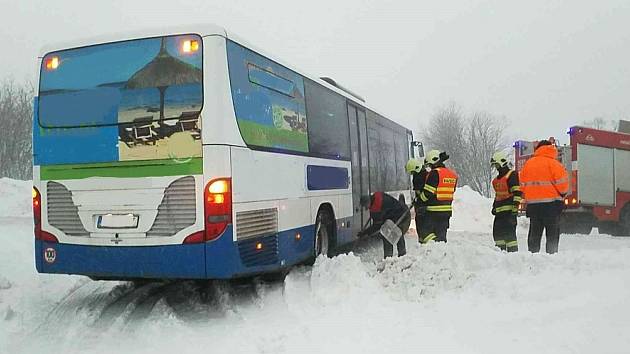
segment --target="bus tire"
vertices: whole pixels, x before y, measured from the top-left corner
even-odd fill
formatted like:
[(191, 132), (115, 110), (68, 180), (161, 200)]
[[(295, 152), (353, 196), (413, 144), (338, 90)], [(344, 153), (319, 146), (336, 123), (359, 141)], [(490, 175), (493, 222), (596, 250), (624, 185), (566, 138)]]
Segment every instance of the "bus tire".
[(315, 233), (314, 256), (316, 258), (320, 255), (330, 257), (334, 246), (334, 218), (328, 207), (321, 207), (317, 214), (315, 226)]

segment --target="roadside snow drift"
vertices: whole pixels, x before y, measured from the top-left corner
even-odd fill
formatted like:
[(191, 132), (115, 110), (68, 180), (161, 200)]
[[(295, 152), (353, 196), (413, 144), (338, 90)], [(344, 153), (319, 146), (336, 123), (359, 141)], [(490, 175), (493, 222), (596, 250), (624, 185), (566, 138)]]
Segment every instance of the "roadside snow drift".
[(625, 305), (630, 295), (630, 239), (595, 234), (562, 236), (559, 254), (551, 255), (525, 253), (525, 229), (519, 228), (519, 253), (507, 254), (492, 247), (490, 202), (466, 187), (458, 189), (448, 243), (420, 246), (413, 231), (407, 235), (408, 256), (391, 258), (381, 264), (382, 252), (381, 240), (362, 241), (352, 253), (328, 259), (319, 258), (313, 267), (295, 267), (283, 283), (265, 283), (259, 280), (238, 281), (145, 283), (95, 282), (84, 277), (36, 274), (33, 263), (30, 209), (30, 183), (1, 179), (0, 187), (0, 353), (303, 353), (621, 353), (627, 353), (630, 343), (630, 307)]

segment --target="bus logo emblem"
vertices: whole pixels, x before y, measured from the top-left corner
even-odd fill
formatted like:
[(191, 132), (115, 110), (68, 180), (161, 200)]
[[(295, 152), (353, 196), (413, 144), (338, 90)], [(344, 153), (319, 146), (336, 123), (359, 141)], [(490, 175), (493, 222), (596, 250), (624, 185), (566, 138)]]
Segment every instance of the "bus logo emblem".
[(56, 250), (53, 248), (47, 248), (44, 252), (44, 258), (47, 263), (54, 263), (56, 259)]

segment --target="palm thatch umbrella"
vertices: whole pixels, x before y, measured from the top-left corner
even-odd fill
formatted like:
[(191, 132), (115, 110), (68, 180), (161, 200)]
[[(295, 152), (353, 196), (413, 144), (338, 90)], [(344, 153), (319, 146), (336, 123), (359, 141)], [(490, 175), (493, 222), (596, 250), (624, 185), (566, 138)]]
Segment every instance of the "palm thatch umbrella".
[(125, 86), (128, 89), (157, 88), (160, 93), (160, 121), (164, 120), (164, 110), (165, 92), (168, 86), (195, 83), (202, 83), (202, 70), (194, 66), (170, 55), (166, 49), (165, 38), (162, 38), (160, 50), (156, 57), (130, 77)]

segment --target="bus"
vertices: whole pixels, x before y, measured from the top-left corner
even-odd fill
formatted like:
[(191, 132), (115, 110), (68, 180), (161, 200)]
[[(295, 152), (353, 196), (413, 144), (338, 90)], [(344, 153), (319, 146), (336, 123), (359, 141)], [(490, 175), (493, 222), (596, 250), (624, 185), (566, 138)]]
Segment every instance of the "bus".
[(39, 58), (38, 93), (34, 101), (33, 140), (33, 196), (36, 270), (41, 273), (78, 274), (97, 279), (226, 279), (282, 271), (351, 244), (370, 216), (359, 205), (360, 196), (377, 190), (410, 197), (410, 179), (403, 169), (406, 161), (414, 153), (412, 132), (369, 108), (362, 98), (329, 79), (310, 76), (255, 48), (219, 26), (205, 25), (129, 34), (64, 44), (43, 49)]

